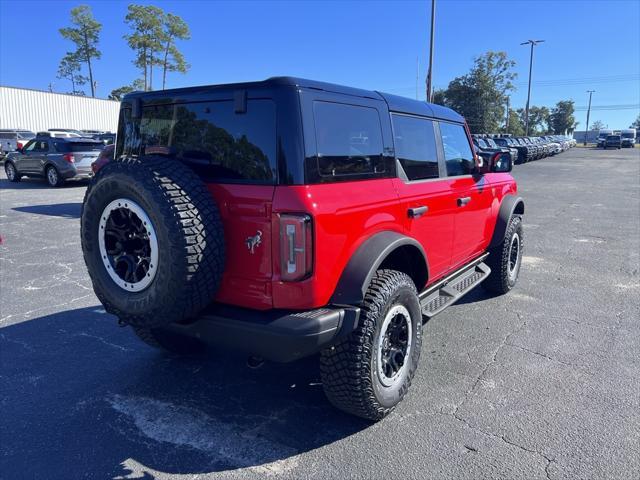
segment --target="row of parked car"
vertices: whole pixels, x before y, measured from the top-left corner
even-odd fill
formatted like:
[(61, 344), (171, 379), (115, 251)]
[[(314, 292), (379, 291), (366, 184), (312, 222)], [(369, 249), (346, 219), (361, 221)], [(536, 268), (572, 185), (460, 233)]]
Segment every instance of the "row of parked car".
[(513, 164), (521, 164), (561, 153), (575, 146), (576, 142), (573, 138), (562, 135), (550, 135), (535, 137), (519, 137), (495, 135), (473, 135), (473, 142), (479, 154), (484, 158), (489, 158), (498, 154), (504, 155), (509, 154)]
[(0, 159), (4, 158), (7, 154), (18, 150), (26, 146), (28, 142), (38, 136), (48, 136), (54, 138), (89, 138), (101, 141), (105, 145), (111, 144), (115, 142), (115, 134), (111, 132), (96, 130), (82, 130), (58, 128), (51, 128), (46, 131), (36, 133), (32, 131), (24, 129), (0, 129)]

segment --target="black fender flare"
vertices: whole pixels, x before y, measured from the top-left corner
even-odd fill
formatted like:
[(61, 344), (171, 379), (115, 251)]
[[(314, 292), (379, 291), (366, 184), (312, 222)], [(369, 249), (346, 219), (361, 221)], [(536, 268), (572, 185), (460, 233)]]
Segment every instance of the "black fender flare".
[(513, 195), (506, 195), (503, 200), (500, 206), (492, 238), (488, 248), (494, 248), (501, 244), (505, 236), (507, 227), (513, 215), (520, 215), (524, 214), (525, 205), (523, 200), (521, 197)]
[[(344, 269), (332, 296), (330, 302), (339, 305), (358, 305), (364, 300), (364, 296), (373, 276), (385, 259), (395, 251), (404, 247), (415, 248), (424, 262), (424, 282), (428, 277), (428, 265), (427, 256), (419, 242), (412, 238), (393, 231), (384, 231), (376, 234), (365, 241), (354, 253)], [(418, 290), (425, 285), (417, 285)]]

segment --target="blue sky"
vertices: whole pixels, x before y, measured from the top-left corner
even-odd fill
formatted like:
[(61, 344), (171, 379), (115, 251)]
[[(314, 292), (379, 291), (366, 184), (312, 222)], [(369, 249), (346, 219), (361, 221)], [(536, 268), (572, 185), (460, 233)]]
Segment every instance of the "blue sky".
[[(276, 75), (293, 75), (416, 97), (416, 58), (420, 58), (419, 96), (423, 99), (428, 49), (430, 1), (404, 2), (224, 2), (183, 0), (149, 2), (184, 18), (191, 28), (193, 38), (180, 46), (192, 68), (187, 75), (169, 74), (168, 87), (264, 79)], [(531, 38), (547, 40), (535, 52), (531, 105), (550, 106), (563, 99), (575, 99), (580, 127), (585, 128), (587, 89), (595, 89), (591, 121), (601, 120), (611, 128), (625, 128), (638, 116), (640, 100), (640, 1), (507, 1), (437, 0), (434, 86), (441, 87), (469, 70), (473, 57), (489, 50), (504, 50), (517, 64), (517, 91), (512, 94), (512, 107), (525, 107), (529, 49), (519, 43)], [(95, 16), (103, 25), (101, 40), (102, 59), (94, 65), (99, 97), (106, 97), (112, 89), (131, 82), (140, 75), (131, 62), (133, 54), (121, 37), (128, 31), (124, 21), (128, 2), (111, 0), (63, 1), (0, 0), (0, 84), (46, 90), (51, 81), (54, 91), (69, 92), (68, 82), (55, 78), (58, 61), (72, 45), (61, 37), (57, 29), (69, 23), (69, 9), (83, 2), (91, 6)]]

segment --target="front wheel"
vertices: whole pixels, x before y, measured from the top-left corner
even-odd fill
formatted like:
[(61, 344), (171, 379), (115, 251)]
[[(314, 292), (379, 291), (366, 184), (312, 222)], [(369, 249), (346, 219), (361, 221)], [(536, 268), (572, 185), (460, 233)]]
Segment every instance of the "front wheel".
[(8, 180), (12, 182), (19, 182), (21, 178), (12, 162), (5, 162), (5, 172)]
[(496, 247), (490, 250), (487, 263), (491, 269), (491, 273), (487, 279), (483, 282), (483, 286), (490, 292), (498, 294), (504, 294), (511, 290), (516, 284), (521, 266), (524, 243), (524, 235), (521, 216), (513, 215), (510, 220), (505, 235), (504, 240)]
[(416, 288), (412, 280), (404, 273), (392, 270), (378, 270), (372, 279), (361, 307), (360, 321), (356, 330), (340, 343), (322, 351), (320, 357), (321, 376), (325, 393), (332, 404), (343, 411), (368, 419), (377, 421), (389, 414), (406, 395), (419, 362), (422, 337), (422, 316)]

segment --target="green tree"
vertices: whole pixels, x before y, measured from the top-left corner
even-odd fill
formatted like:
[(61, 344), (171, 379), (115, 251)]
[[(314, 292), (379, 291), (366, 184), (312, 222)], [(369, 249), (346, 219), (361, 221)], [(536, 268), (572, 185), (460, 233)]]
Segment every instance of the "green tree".
[(190, 32), (188, 26), (181, 17), (168, 13), (164, 18), (163, 33), (162, 42), (164, 46), (164, 54), (162, 62), (163, 74), (162, 88), (164, 91), (166, 84), (166, 75), (167, 71), (173, 71), (182, 73), (186, 73), (190, 66), (185, 61), (184, 57), (175, 44), (176, 40), (186, 40), (190, 38)]
[(162, 51), (163, 46), (162, 41), (164, 35), (162, 27), (165, 15), (163, 10), (158, 7), (150, 5), (146, 6), (131, 4), (128, 7), (128, 13), (125, 18), (125, 21), (132, 30), (132, 33), (124, 36), (127, 41), (129, 46), (136, 52), (136, 57), (133, 63), (142, 70), (144, 81), (144, 91), (153, 89), (153, 66), (160, 64), (161, 60), (157, 54)]
[(509, 109), (509, 121), (507, 129), (506, 127), (506, 132), (514, 136), (523, 136), (525, 132), (523, 124), (519, 115), (517, 111), (513, 109)]
[(126, 85), (112, 90), (108, 97), (111, 100), (121, 101), (124, 96), (129, 93), (136, 91), (140, 91), (144, 89), (144, 81), (141, 79), (137, 79), (130, 85)]
[(596, 122), (595, 120), (591, 126), (591, 130), (594, 131), (598, 131), (605, 128), (606, 127), (603, 121), (597, 120)]
[[(550, 110), (546, 107), (531, 106), (529, 110), (529, 134), (535, 136), (547, 133), (550, 129), (549, 125), (550, 119)], [(518, 109), (517, 111), (521, 119), (522, 124), (526, 126), (525, 109)]]
[(549, 120), (549, 125), (553, 133), (558, 134), (564, 134), (575, 129), (577, 124), (574, 115), (574, 101), (570, 100), (566, 100), (557, 102), (555, 107), (552, 109)]
[(84, 95), (84, 92), (77, 90), (77, 87), (87, 83), (87, 77), (80, 74), (81, 67), (80, 62), (75, 53), (68, 53), (61, 59), (57, 73), (57, 78), (70, 80), (72, 87), (72, 94), (77, 95)]
[(640, 129), (640, 115), (638, 115), (638, 117), (636, 119), (629, 127), (630, 128)]
[(79, 60), (87, 64), (92, 97), (95, 97), (95, 85), (93, 76), (92, 59), (101, 59), (101, 53), (98, 47), (99, 37), (102, 25), (94, 19), (90, 7), (86, 5), (81, 5), (71, 10), (71, 21), (74, 26), (63, 28), (59, 30), (63, 37), (73, 42), (76, 46), (76, 51), (71, 54)]
[(512, 81), (516, 78), (516, 74), (512, 72), (515, 62), (508, 59), (506, 53), (489, 51), (483, 55), (475, 58), (473, 67), (468, 74), (456, 78), (449, 83), (447, 89), (436, 91), (433, 97), (434, 102), (450, 107), (462, 114), (466, 118), (472, 133), (489, 133), (498, 131), (504, 123), (505, 110), (508, 92), (514, 89)]

